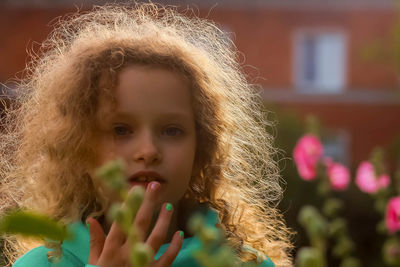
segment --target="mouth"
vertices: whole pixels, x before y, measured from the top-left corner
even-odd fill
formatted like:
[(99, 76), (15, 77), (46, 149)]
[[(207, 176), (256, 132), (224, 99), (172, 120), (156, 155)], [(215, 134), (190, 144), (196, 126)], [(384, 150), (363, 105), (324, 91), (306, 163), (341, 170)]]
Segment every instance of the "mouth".
[(158, 183), (162, 184), (166, 183), (166, 181), (159, 173), (152, 171), (139, 171), (134, 174), (128, 179), (128, 183), (132, 186), (138, 185), (143, 186), (146, 188), (149, 183), (155, 181), (160, 182)]

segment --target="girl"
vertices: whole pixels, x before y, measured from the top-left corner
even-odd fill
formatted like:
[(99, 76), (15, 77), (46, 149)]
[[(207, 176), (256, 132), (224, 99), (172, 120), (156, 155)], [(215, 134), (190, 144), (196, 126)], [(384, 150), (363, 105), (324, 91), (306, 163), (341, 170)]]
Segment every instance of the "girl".
[[(76, 236), (75, 240), (63, 244), (63, 266), (128, 266), (126, 239), (116, 224), (108, 225), (103, 216), (114, 197), (94, 178), (94, 170), (110, 159), (122, 158), (126, 164), (125, 173), (130, 186), (146, 186), (145, 198), (134, 223), (138, 229), (141, 237), (157, 254), (153, 266), (182, 266), (192, 264), (190, 256), (184, 249), (192, 249), (193, 237), (181, 239), (191, 211), (202, 206), (212, 210), (218, 215), (216, 220), (210, 215), (210, 224), (215, 224), (225, 232), (228, 241), (242, 261), (251, 261), (261, 257), (265, 266), (287, 266), (291, 266), (289, 233), (276, 206), (281, 196), (277, 166), (273, 159), (272, 138), (265, 130), (269, 125), (261, 111), (262, 104), (253, 87), (246, 80), (237, 61), (234, 46), (212, 22), (195, 17), (189, 18), (180, 14), (173, 9), (150, 4), (133, 4), (129, 6), (110, 5), (71, 15), (59, 24), (42, 46), (39, 55), (27, 69), (27, 77), (18, 88), (16, 107), (8, 113), (3, 123), (6, 128), (1, 137), (2, 210), (14, 206), (31, 209), (47, 214), (70, 225)], [(47, 266), (48, 260), (44, 246), (30, 251), (17, 261), (14, 266)], [(7, 248), (12, 262), (34, 245), (25, 241), (8, 239)], [(81, 223), (86, 221), (90, 231)]]

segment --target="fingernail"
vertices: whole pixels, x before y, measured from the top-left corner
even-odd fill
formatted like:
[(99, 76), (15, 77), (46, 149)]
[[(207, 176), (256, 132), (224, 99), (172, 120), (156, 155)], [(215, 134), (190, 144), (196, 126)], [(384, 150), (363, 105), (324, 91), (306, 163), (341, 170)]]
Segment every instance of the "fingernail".
[(173, 205), (171, 203), (167, 203), (165, 207), (165, 208), (167, 211), (171, 211), (173, 209)]
[(184, 232), (183, 231), (179, 231), (179, 237), (182, 239), (184, 239)]
[(85, 223), (86, 221), (86, 225), (88, 229), (90, 229), (90, 225), (88, 221), (86, 219)]
[(152, 190), (156, 190), (159, 186), (160, 184), (157, 182), (151, 182), (150, 185), (150, 189)]

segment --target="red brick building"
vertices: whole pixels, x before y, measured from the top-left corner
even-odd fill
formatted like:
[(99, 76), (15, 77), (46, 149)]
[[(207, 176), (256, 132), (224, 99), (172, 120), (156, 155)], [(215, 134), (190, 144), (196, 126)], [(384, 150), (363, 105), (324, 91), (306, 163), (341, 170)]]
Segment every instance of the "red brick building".
[[(398, 11), (392, 1), (359, 1), (355, 0), (337, 1), (280, 1), (257, 1), (251, 6), (219, 5), (211, 11), (209, 17), (228, 27), (234, 34), (235, 43), (245, 56), (245, 63), (258, 69), (260, 77), (265, 78), (257, 81), (263, 84), (265, 101), (298, 111), (302, 114), (315, 113), (324, 124), (336, 132), (331, 141), (330, 152), (353, 165), (366, 158), (374, 145), (388, 145), (400, 131), (400, 86), (394, 60), (394, 27), (399, 21)], [(257, 71), (249, 69), (253, 74)]]
[[(393, 31), (398, 19), (398, 12), (392, 0), (338, 0), (334, 1), (312, 0), (254, 0), (250, 1), (236, 0), (195, 0), (190, 1), (159, 1), (165, 3), (191, 7), (202, 16), (214, 20), (230, 33), (238, 48), (242, 53), (246, 71), (262, 85), (265, 101), (296, 111), (302, 114), (315, 113), (325, 125), (335, 130), (329, 145), (330, 152), (353, 166), (367, 157), (372, 147), (376, 145), (388, 145), (400, 131), (400, 88), (397, 71), (394, 61), (394, 44)], [(32, 1), (22, 0), (5, 0), (0, 6), (0, 83), (14, 77), (15, 73), (22, 70), (26, 62), (27, 56), (26, 50), (42, 40), (51, 29), (49, 22), (60, 15), (77, 9), (72, 4), (80, 1), (67, 0), (59, 1), (41, 0)]]

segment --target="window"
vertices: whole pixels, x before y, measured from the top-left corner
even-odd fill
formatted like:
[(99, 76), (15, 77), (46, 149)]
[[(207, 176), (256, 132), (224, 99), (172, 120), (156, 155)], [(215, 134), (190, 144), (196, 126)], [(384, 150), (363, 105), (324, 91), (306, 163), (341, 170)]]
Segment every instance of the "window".
[(348, 166), (350, 159), (349, 151), (350, 139), (350, 134), (346, 130), (340, 129), (332, 130), (327, 133), (322, 139), (324, 150), (324, 155), (332, 158), (335, 162), (339, 162), (344, 164)]
[(346, 37), (344, 33), (332, 31), (311, 31), (303, 30), (295, 33), (294, 44), (294, 77), (295, 85), (301, 92), (315, 92), (330, 93), (339, 92), (345, 87), (346, 61)]

